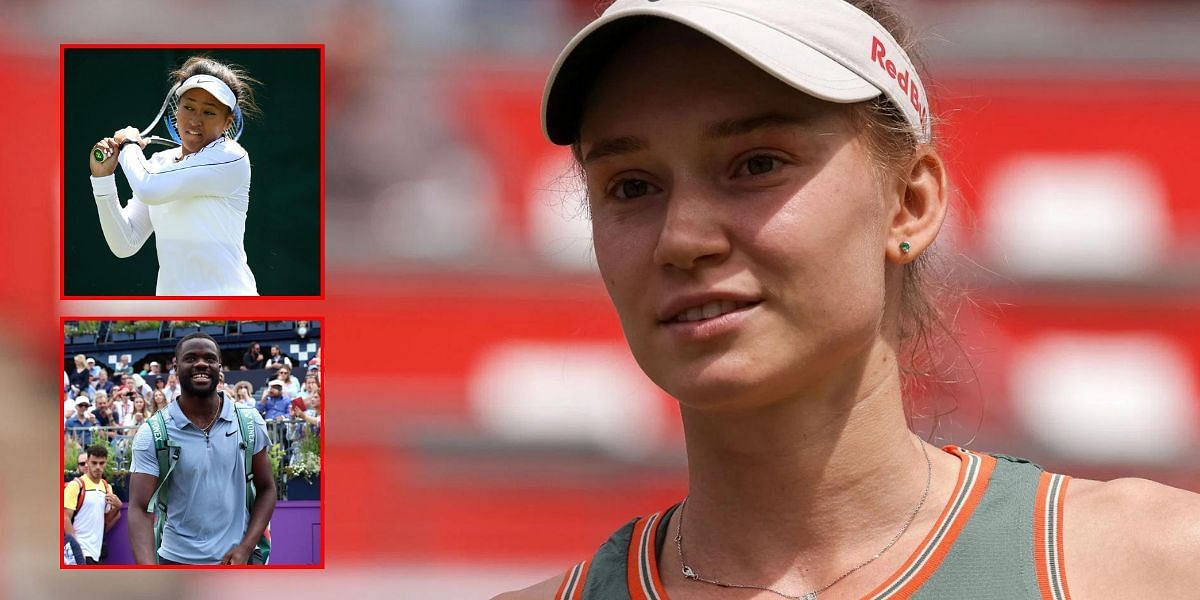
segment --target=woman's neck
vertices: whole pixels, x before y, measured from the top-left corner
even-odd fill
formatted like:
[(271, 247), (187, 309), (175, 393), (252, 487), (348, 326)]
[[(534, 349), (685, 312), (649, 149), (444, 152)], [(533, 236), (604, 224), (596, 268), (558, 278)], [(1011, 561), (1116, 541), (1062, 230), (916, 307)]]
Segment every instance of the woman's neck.
[[(922, 443), (906, 426), (899, 377), (890, 349), (881, 343), (825, 386), (745, 413), (731, 411), (709, 412), (683, 408), (688, 453), (690, 487), (683, 542), (689, 563), (702, 575), (756, 583), (777, 581), (816, 588), (879, 551), (901, 528), (918, 503), (930, 479)], [(932, 486), (913, 531), (931, 514), (935, 517), (953, 485), (956, 459), (931, 450)], [(678, 531), (678, 512), (671, 531)]]

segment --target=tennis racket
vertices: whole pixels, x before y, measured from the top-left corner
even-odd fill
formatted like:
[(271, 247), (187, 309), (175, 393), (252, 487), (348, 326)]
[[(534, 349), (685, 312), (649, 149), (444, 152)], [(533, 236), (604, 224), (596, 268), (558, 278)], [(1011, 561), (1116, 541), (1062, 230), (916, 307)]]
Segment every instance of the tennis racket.
[[(174, 147), (181, 146), (181, 141), (177, 128), (177, 122), (178, 101), (175, 93), (182, 83), (177, 83), (170, 88), (166, 95), (159, 110), (151, 123), (139, 132), (140, 137), (148, 144), (153, 144)], [(226, 137), (236, 141), (240, 136), (244, 128), (244, 124), (240, 108), (235, 107), (233, 124), (224, 132)], [(93, 156), (97, 162), (103, 162), (113, 153), (96, 146), (93, 150)], [(165, 132), (169, 138), (150, 134), (160, 122), (164, 123)]]

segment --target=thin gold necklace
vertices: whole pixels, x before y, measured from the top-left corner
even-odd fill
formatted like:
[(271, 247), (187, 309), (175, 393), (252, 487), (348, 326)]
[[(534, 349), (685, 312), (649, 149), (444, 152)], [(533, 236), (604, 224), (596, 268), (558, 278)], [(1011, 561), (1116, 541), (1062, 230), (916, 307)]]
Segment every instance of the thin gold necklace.
[(817, 600), (818, 594), (827, 590), (848, 576), (878, 559), (899, 540), (912, 524), (927, 498), (931, 487), (932, 475), (932, 465), (925, 444), (921, 443), (921, 447), (927, 464), (927, 482), (918, 504), (908, 516), (903, 526), (881, 550), (824, 586), (801, 595), (791, 595), (769, 587), (750, 584), (731, 583), (705, 577), (699, 574), (687, 563), (682, 546), (683, 540), (683, 527), (687, 498), (681, 503), (678, 530), (674, 540), (682, 567), (681, 571), (684, 577), (689, 580), (727, 588), (754, 589), (765, 591), (790, 600)]

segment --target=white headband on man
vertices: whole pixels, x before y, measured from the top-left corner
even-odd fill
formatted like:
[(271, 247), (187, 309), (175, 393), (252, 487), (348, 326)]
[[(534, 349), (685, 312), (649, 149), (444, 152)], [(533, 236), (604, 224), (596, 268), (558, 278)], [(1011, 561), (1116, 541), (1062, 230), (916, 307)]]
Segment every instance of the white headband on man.
[(880, 23), (844, 0), (617, 0), (598, 18), (576, 34), (558, 57), (545, 86), (542, 103), (542, 124), (545, 135), (555, 144), (566, 145), (575, 142), (585, 93), (609, 49), (600, 42), (612, 43), (611, 24), (633, 17), (656, 17), (679, 23), (712, 38), (785, 83), (816, 98), (837, 103), (852, 103), (870, 100), (884, 94), (900, 109), (920, 142), (930, 141), (931, 125), (927, 94), (909, 57)]
[(192, 76), (183, 81), (174, 94), (177, 100), (189, 89), (200, 88), (212, 94), (219, 101), (235, 112), (237, 103), (235, 94), (225, 83), (218, 78), (208, 75), (201, 74)]

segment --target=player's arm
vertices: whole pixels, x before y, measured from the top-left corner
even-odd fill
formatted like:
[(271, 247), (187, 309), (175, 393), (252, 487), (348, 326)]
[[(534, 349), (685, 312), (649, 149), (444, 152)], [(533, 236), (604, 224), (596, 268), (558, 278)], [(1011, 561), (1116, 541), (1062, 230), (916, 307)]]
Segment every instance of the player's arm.
[(144, 203), (140, 202), (136, 196), (130, 199), (126, 207), (121, 207), (114, 175), (109, 175), (102, 177), (91, 177), (91, 183), (103, 234), (110, 249), (118, 258), (124, 258), (134, 255), (149, 238), (153, 230), (148, 208)]
[(64, 533), (70, 536), (74, 536), (75, 532), (72, 522), (75, 513), (78, 508), (76, 505), (80, 490), (78, 481), (73, 480), (64, 487), (63, 497)]
[(1121, 479), (1105, 482), (1072, 479), (1068, 485), (1063, 514), (1064, 534), (1063, 548), (1068, 587), (1072, 596), (1082, 598), (1110, 595), (1113, 589), (1124, 589), (1140, 597), (1169, 598), (1191, 597), (1200, 586), (1200, 571), (1195, 568), (1200, 556), (1200, 495), (1142, 479)]
[(154, 542), (153, 522), (152, 513), (145, 511), (158, 483), (158, 477), (144, 473), (130, 473), (130, 501), (131, 507), (128, 511), (128, 525), (130, 544), (136, 564), (157, 564), (156, 553)]
[(502, 593), (494, 597), (492, 600), (553, 600), (563, 577), (559, 575), (546, 580), (522, 590)]
[(272, 472), (270, 461), (267, 455), (267, 448), (264, 447), (252, 457), (253, 484), (256, 490), (256, 496), (245, 535), (238, 546), (228, 552), (222, 560), (222, 564), (245, 564), (269, 523), (277, 501), (277, 493)]
[(64, 534), (73, 537), (75, 533), (72, 522), (75, 511), (69, 508), (64, 508), (63, 512), (64, 522)]
[(227, 196), (249, 181), (250, 173), (249, 159), (244, 154), (240, 156), (229, 155), (216, 157), (208, 162), (183, 162), (172, 165), (151, 167), (139, 148), (131, 143), (121, 150), (118, 161), (134, 194), (147, 205), (159, 205), (186, 198), (209, 196)]
[(152, 512), (147, 511), (150, 501), (158, 484), (160, 474), (154, 447), (153, 437), (148, 423), (143, 423), (134, 436), (132, 447), (133, 460), (130, 468), (129, 483), (129, 497), (130, 507), (127, 512), (129, 540), (136, 564), (157, 564)]

